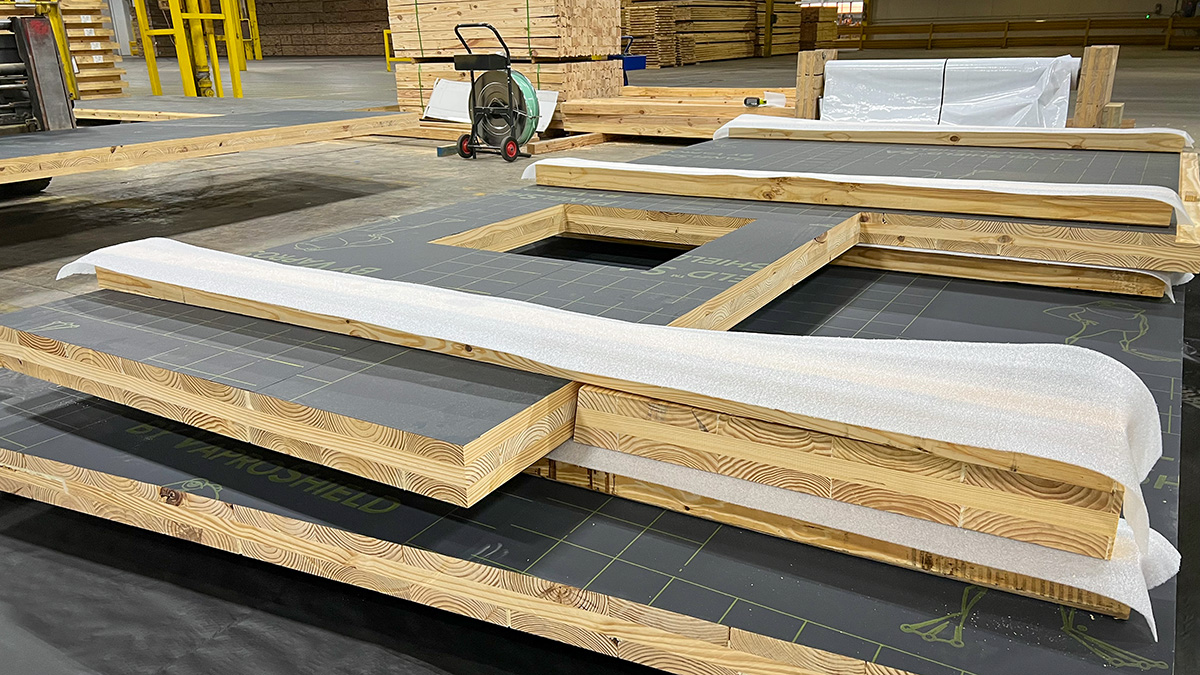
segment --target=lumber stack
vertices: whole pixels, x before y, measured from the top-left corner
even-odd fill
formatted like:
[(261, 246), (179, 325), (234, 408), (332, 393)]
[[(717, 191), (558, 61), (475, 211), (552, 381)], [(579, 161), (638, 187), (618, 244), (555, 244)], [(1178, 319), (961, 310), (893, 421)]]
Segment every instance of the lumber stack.
[(1121, 486), (1105, 476), (1068, 465), (1023, 456), (1024, 465), (1004, 465), (998, 458), (954, 457), (849, 439), (801, 428), (669, 402), (587, 385), (579, 393), (575, 437), (580, 443), (781, 488), (1104, 559), (1111, 558), (1124, 492)]
[[(482, 22), (490, 23), (498, 30), (512, 51), (514, 58), (535, 59), (559, 59), (619, 54), (619, 0), (502, 0), (485, 4), (471, 1), (455, 0), (420, 2), (413, 0), (388, 0), (388, 12), (395, 56), (416, 59), (449, 59), (465, 50), (453, 32), (456, 24)], [(499, 51), (501, 46), (487, 30), (472, 29), (464, 32), (467, 42), (475, 51)]]
[(694, 39), (696, 60), (700, 62), (750, 57), (755, 55), (757, 36), (757, 25), (756, 2), (752, 0), (687, 0), (691, 16), (690, 24), (681, 33)]
[(647, 68), (671, 67), (679, 64), (677, 24), (676, 13), (679, 8), (674, 2), (631, 2), (627, 0), (622, 5), (622, 35), (634, 37), (629, 54), (645, 56), (647, 60)]
[[(560, 106), (566, 131), (689, 138), (710, 138), (718, 128), (740, 115), (748, 113), (786, 117), (794, 117), (794, 88), (751, 89), (747, 88), (632, 87), (622, 87), (617, 98), (572, 99)], [(784, 93), (789, 102), (785, 108), (747, 108), (743, 101), (748, 97), (761, 97), (764, 91)]]
[[(81, 100), (112, 98), (125, 96), (128, 83), (123, 78), (125, 71), (117, 66), (123, 60), (117, 52), (118, 46), (113, 40), (114, 35), (107, 5), (100, 0), (61, 0), (60, 8), (73, 64), (63, 64), (74, 69)], [(0, 17), (33, 15), (33, 6), (0, 5)]]
[(387, 0), (318, 0), (300, 3), (283, 0), (269, 0), (257, 3), (257, 15), (263, 54), (267, 56), (375, 56), (379, 54), (382, 31), (388, 27)]
[(801, 18), (799, 41), (799, 49), (804, 50), (832, 46), (838, 38), (838, 28), (837, 24), (838, 14), (837, 9), (833, 7), (819, 7), (807, 6), (800, 9)]

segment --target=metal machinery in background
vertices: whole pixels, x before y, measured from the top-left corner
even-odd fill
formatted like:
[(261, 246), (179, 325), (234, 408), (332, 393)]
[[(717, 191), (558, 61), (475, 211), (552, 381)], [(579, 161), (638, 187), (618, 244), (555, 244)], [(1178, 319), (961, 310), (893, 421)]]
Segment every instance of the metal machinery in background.
[[(247, 59), (262, 59), (255, 0), (167, 0), (167, 10), (170, 27), (151, 30), (145, 0), (133, 0), (143, 53), (147, 66), (153, 95), (163, 95), (156, 61), (153, 36), (169, 36), (174, 46), (180, 67), (183, 88), (185, 96), (224, 97), (224, 90), (218, 60), (217, 42), (224, 42), (233, 97), (242, 98), (241, 71), (247, 70)], [(219, 13), (211, 11), (213, 3), (218, 5)]]
[[(72, 129), (76, 126), (66, 72), (63, 67), (52, 21), (46, 15), (0, 19), (0, 135)], [(49, 185), (50, 178), (0, 185), (0, 198), (37, 193)]]

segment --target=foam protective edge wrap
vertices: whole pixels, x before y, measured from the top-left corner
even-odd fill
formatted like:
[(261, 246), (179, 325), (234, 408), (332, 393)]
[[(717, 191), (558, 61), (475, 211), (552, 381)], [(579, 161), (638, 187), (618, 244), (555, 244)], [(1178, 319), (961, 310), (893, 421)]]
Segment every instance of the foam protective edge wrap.
[(933, 126), (926, 124), (891, 122), (879, 122), (863, 123), (802, 119), (749, 114), (743, 114), (726, 123), (713, 134), (713, 140), (728, 138), (732, 129), (795, 130), (826, 132), (919, 132), (928, 134), (941, 133), (986, 133), (999, 136), (1010, 135), (1017, 137), (1042, 136), (1069, 136), (1083, 133), (1118, 137), (1123, 135), (1168, 134), (1181, 137), (1188, 148), (1194, 145), (1194, 138), (1184, 130), (1156, 127), (1134, 128), (1052, 128), (973, 126)]
[[(61, 268), (59, 277), (93, 273), (97, 267), (121, 274), (245, 300), (376, 325), (407, 333), (515, 355), (557, 369), (656, 386), (891, 433), (1047, 458), (1100, 472), (1125, 486), (1126, 545), (1119, 563), (1074, 555), (1034, 576), (1086, 588), (1132, 606), (1154, 627), (1147, 591), (1177, 573), (1180, 556), (1162, 536), (1150, 529), (1140, 484), (1161, 455), (1161, 431), (1156, 401), (1137, 375), (1115, 359), (1086, 348), (1061, 344), (1006, 344), (761, 335), (637, 324), (517, 301), (409, 283), (285, 265), (154, 238), (99, 249)], [(946, 527), (937, 550), (945, 555), (971, 560), (968, 530)], [(977, 561), (1001, 569), (1010, 569), (1009, 560)], [(849, 532), (860, 526), (851, 519), (834, 525)], [(1103, 569), (1111, 576), (1099, 580), (1096, 571)], [(905, 532), (917, 521), (905, 518)]]
[(570, 158), (540, 160), (527, 166), (521, 178), (528, 180), (537, 180), (537, 167), (544, 166), (621, 171), (634, 175), (643, 173), (688, 176), (723, 176), (764, 179), (785, 178), (797, 178), (839, 183), (850, 183), (899, 187), (983, 191), (1000, 194), (1051, 196), (1116, 196), (1157, 201), (1173, 207), (1178, 224), (1193, 224), (1177, 191), (1160, 186), (1112, 184), (1062, 183), (1048, 183), (1020, 181), (898, 177), (777, 171), (769, 171), (640, 164)]

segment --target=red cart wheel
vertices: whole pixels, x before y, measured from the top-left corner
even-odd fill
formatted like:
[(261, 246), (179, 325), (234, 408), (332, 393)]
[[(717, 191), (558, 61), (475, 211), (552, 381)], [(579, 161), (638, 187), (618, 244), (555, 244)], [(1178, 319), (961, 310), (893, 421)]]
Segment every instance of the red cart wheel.
[(512, 138), (508, 138), (504, 143), (502, 147), (502, 155), (505, 160), (509, 162), (515, 161), (519, 155), (519, 146), (516, 140)]
[(471, 134), (464, 134), (459, 137), (457, 144), (457, 151), (460, 157), (470, 159), (474, 158), (476, 154), (474, 149), (471, 144), (472, 137)]

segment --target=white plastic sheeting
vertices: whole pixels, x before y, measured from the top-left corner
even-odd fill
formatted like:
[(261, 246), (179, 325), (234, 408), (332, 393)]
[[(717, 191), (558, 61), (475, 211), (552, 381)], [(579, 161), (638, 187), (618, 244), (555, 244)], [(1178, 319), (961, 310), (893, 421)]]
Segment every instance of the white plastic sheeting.
[(1075, 196), (1118, 196), (1156, 201), (1170, 206), (1175, 210), (1177, 223), (1192, 224), (1191, 219), (1178, 193), (1164, 186), (1142, 185), (1071, 183), (1046, 183), (1022, 181), (928, 178), (751, 170), (627, 163), (573, 158), (541, 160), (528, 165), (521, 178), (532, 180), (536, 179), (538, 166), (552, 166), (629, 172), (630, 174), (647, 173), (668, 174), (680, 176), (723, 176), (761, 179), (766, 180), (789, 177), (833, 182), (949, 190), (970, 190), (1012, 195), (1032, 195), (1058, 197)]
[[(802, 130), (830, 133), (879, 132), (891, 131), (932, 133), (928, 125), (902, 122), (884, 123), (841, 122), (822, 119), (816, 120), (749, 114), (743, 114), (728, 122), (715, 132), (713, 139), (729, 138), (731, 129)], [(1145, 127), (1122, 129), (1088, 128), (1084, 130), (1069, 128), (1046, 128), (1034, 130), (1018, 127), (968, 126), (961, 125), (954, 130), (965, 133), (982, 132), (995, 136), (1011, 133), (1014, 137), (1027, 138), (1032, 132), (1042, 136), (1070, 136), (1085, 132), (1090, 136), (1100, 135), (1118, 137), (1151, 134), (1168, 134), (1180, 137), (1186, 146), (1194, 146), (1194, 139), (1185, 131), (1171, 128)]]
[(1072, 72), (1078, 69), (1078, 60), (1068, 56), (1054, 58), (980, 58), (947, 60), (941, 114), (939, 124), (1052, 128), (1062, 128), (1066, 125), (1071, 86)]
[[(1147, 590), (1176, 574), (1180, 556), (1163, 537), (1150, 529), (1140, 486), (1161, 454), (1161, 431), (1156, 401), (1138, 376), (1118, 361), (1093, 350), (1060, 344), (1000, 344), (782, 336), (723, 332), (630, 323), (521, 302), (408, 283), (285, 265), (201, 248), (165, 239), (146, 239), (101, 249), (63, 267), (58, 276), (94, 273), (95, 268), (265, 304), (336, 317), (519, 356), (555, 368), (682, 391), (872, 429), (969, 446), (1021, 453), (1078, 465), (1103, 474), (1125, 486), (1125, 532), (1113, 562), (1073, 554), (1041, 567), (1030, 555), (1027, 566), (1035, 576), (1083, 587), (1084, 581), (1101, 585), (1093, 590), (1132, 606), (1153, 624)], [(1008, 570), (1016, 563), (1000, 555), (973, 551), (975, 538), (960, 528), (944, 527), (921, 544), (926, 549)], [(853, 532), (868, 528), (881, 513), (868, 510), (839, 517), (835, 526)], [(903, 544), (915, 521), (891, 531)]]
[(821, 120), (848, 122), (902, 122), (926, 124), (1060, 128), (1066, 125), (1072, 75), (1079, 69), (1079, 60), (1069, 56), (1053, 58), (925, 59), (889, 60), (836, 60), (826, 63), (824, 96), (821, 101)]
[(893, 60), (832, 60), (825, 64), (824, 94), (820, 102), (820, 116), (821, 120), (865, 122), (909, 122), (936, 125), (940, 119), (945, 59), (897, 59)]
[[(439, 78), (435, 84), (424, 113), (425, 118), (464, 123), (470, 123), (469, 106), (471, 83), (448, 80)], [(536, 131), (540, 133), (547, 129), (556, 108), (558, 97), (558, 91), (536, 90), (540, 111)]]

